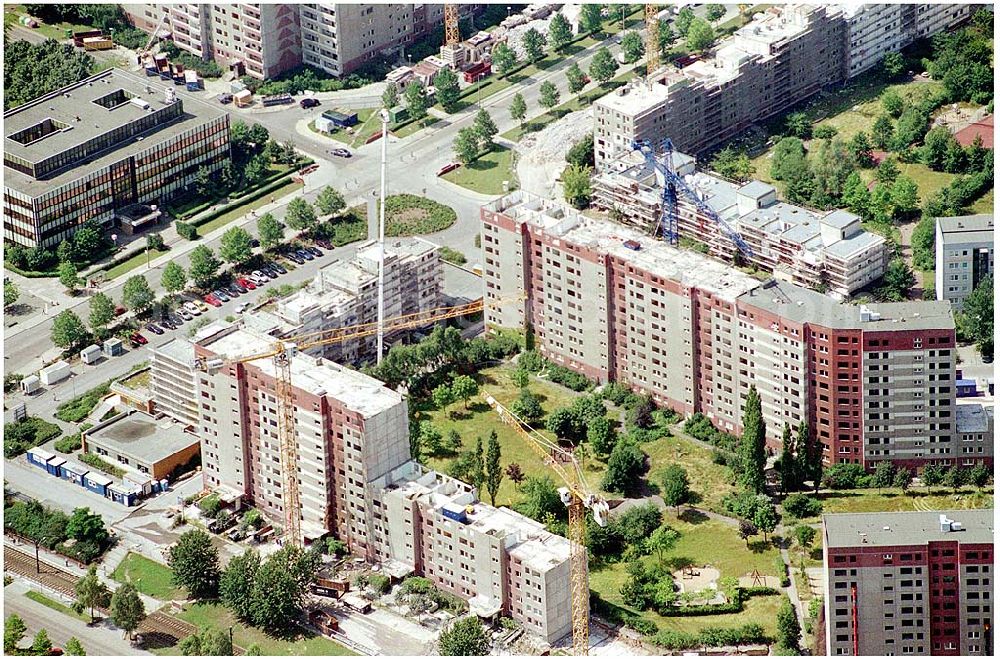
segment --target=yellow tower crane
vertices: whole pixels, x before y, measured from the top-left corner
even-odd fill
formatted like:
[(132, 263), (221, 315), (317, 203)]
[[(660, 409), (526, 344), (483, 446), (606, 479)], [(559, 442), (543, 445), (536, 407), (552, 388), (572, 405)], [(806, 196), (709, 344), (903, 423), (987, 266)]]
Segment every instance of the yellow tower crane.
[(456, 4), (444, 4), (444, 11), (445, 39), (445, 45), (453, 46), (458, 45), (461, 41), (461, 35), (459, 21), (459, 6)]
[[(292, 359), (298, 351), (342, 342), (347, 340), (377, 335), (379, 323), (371, 322), (277, 339), (270, 350), (229, 360), (215, 359), (202, 360), (199, 365), (203, 370), (216, 372), (226, 364), (242, 364), (268, 358), (273, 359), (275, 366), (275, 393), (278, 403), (278, 427), (280, 462), (282, 477), (282, 498), (285, 521), (285, 542), (297, 546), (303, 546), (301, 527), (299, 483), (291, 367)], [(524, 294), (499, 298), (486, 304), (482, 299), (460, 305), (446, 306), (385, 319), (384, 333), (421, 327), (443, 320), (465, 316), (525, 299)]]
[(659, 6), (654, 4), (645, 4), (645, 10), (646, 40), (646, 55), (647, 77), (652, 76), (654, 70), (658, 67), (660, 51), (659, 36), (659, 21), (658, 16), (659, 10)]
[(511, 425), (518, 433), (539, 455), (545, 464), (557, 474), (565, 485), (559, 489), (561, 500), (567, 505), (569, 521), (568, 527), (571, 550), (571, 586), (572, 592), (571, 607), (573, 642), (573, 655), (581, 656), (589, 654), (589, 598), (588, 557), (586, 547), (586, 510), (591, 510), (596, 523), (602, 527), (607, 525), (609, 509), (608, 503), (599, 495), (590, 490), (580, 464), (573, 452), (563, 448), (540, 433), (489, 394), (484, 392), (485, 399), (505, 423)]

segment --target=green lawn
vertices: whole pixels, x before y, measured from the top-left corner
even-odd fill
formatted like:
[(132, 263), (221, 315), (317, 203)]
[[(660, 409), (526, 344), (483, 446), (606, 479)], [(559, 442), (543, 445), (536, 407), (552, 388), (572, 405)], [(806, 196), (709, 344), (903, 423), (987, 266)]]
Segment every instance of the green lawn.
[[(105, 279), (110, 280), (147, 264), (147, 252), (142, 252), (123, 262), (109, 269), (105, 270)], [(151, 261), (161, 255), (166, 254), (169, 250), (150, 250), (148, 256), (149, 260)]]
[(410, 123), (397, 130), (390, 128), (390, 132), (398, 138), (405, 138), (425, 128), (437, 123), (438, 119), (429, 116), (422, 120)]
[(238, 621), (228, 609), (217, 603), (194, 603), (185, 606), (183, 611), (177, 617), (201, 628), (211, 626), (222, 629), (227, 629), (232, 626), (234, 643), (245, 649), (254, 644), (259, 645), (264, 656), (272, 655), (285, 656), (354, 656), (355, 652), (331, 640), (304, 630), (294, 638), (282, 639), (272, 637), (253, 627), (249, 627)]
[(302, 188), (303, 184), (294, 181), (290, 181), (272, 192), (246, 204), (242, 204), (204, 224), (197, 227), (199, 237), (204, 237), (212, 231), (229, 223), (269, 203), (272, 197), (277, 200)]
[[(499, 195), (518, 188), (518, 184), (514, 164), (514, 156), (512, 150), (504, 147), (496, 147), (494, 150), (482, 156), (477, 160), (445, 174), (443, 178), (459, 186), (484, 194)], [(503, 186), (504, 181), (509, 183), (506, 191)]]
[(41, 593), (36, 591), (28, 591), (24, 596), (34, 601), (58, 612), (85, 622), (90, 622), (90, 617), (86, 612), (82, 614), (77, 614), (72, 608)]
[(183, 599), (186, 594), (184, 590), (173, 586), (171, 582), (172, 572), (166, 565), (151, 560), (133, 552), (129, 552), (125, 558), (114, 571), (111, 576), (115, 581), (133, 583), (138, 591), (157, 599), (166, 600)]
[(994, 207), (994, 191), (991, 189), (986, 193), (971, 206), (971, 212), (975, 214), (993, 213)]
[(652, 442), (644, 443), (642, 447), (649, 457), (650, 468), (649, 479), (655, 483), (657, 472), (669, 464), (678, 464), (684, 467), (688, 474), (692, 492), (697, 495), (694, 503), (699, 507), (723, 514), (727, 514), (722, 502), (725, 495), (735, 491), (736, 487), (730, 482), (731, 472), (727, 467), (712, 462), (712, 451), (695, 443), (678, 431), (674, 429), (675, 437), (662, 437)]
[(872, 489), (839, 491), (820, 494), (823, 503), (824, 513), (887, 512), (897, 511), (959, 509), (977, 509), (993, 507), (993, 491), (978, 491), (971, 488), (963, 488), (957, 496), (950, 489), (934, 488), (928, 493), (926, 487), (912, 488), (908, 493), (904, 494), (896, 488), (888, 488), (880, 492)]
[(380, 121), (376, 109), (372, 108), (357, 109), (358, 123), (349, 130), (342, 129), (329, 133), (321, 132), (314, 127), (314, 122), (309, 123), (310, 129), (316, 133), (338, 141), (353, 147), (363, 144), (367, 139), (380, 130)]
[[(67, 38), (65, 32), (68, 29), (75, 32), (77, 31), (94, 30), (93, 26), (82, 24), (78, 24), (63, 22), (52, 24), (47, 24), (36, 18), (38, 22), (38, 27), (33, 29), (25, 27), (27, 29), (40, 34), (47, 38), (55, 39), (61, 41)], [(4, 10), (4, 25), (17, 24), (21, 16), (28, 15), (24, 5), (7, 5)]]

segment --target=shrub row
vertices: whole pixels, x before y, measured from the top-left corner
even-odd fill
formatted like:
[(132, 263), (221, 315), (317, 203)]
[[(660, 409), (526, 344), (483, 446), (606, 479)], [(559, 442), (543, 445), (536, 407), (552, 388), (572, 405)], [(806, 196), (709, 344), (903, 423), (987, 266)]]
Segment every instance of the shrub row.
[(58, 426), (39, 417), (28, 417), (21, 421), (4, 424), (4, 458), (12, 458), (18, 456), (30, 449), (40, 445), (59, 435), (60, 431)]
[(780, 555), (775, 557), (774, 564), (775, 568), (779, 575), (782, 587), (787, 587), (791, 584), (787, 566)]
[(760, 643), (766, 643), (770, 640), (766, 634), (762, 626), (756, 623), (750, 623), (740, 627), (730, 628), (706, 627), (696, 634), (667, 630), (661, 631), (649, 639), (654, 645), (671, 650), (683, 650), (704, 647), (708, 648), (717, 647), (746, 645)]
[(79, 422), (86, 418), (103, 397), (110, 391), (110, 380), (72, 399), (61, 404), (57, 409), (55, 415), (59, 420), (70, 422)]
[[(290, 176), (290, 170), (274, 172), (265, 177), (257, 187), (246, 191), (242, 191), (238, 198), (226, 206), (230, 206), (235, 203), (243, 203), (243, 198), (247, 195), (252, 194), (262, 188), (286, 176)], [(181, 220), (187, 220), (209, 208), (214, 204), (219, 201), (219, 197), (215, 198), (196, 205), (180, 213), (175, 214), (176, 219)], [(304, 163), (302, 166), (309, 163)]]
[(80, 460), (89, 466), (119, 478), (123, 477), (125, 473), (123, 469), (109, 463), (93, 453), (85, 453), (80, 456)]
[(238, 207), (256, 200), (283, 186), (291, 180), (291, 175), (285, 174), (270, 183), (259, 188), (255, 191), (245, 195), (220, 208), (188, 223), (196, 227), (203, 225)]
[(57, 441), (54, 445), (55, 449), (60, 452), (66, 454), (71, 454), (82, 447), (81, 433), (79, 432), (72, 435), (65, 436)]
[(58, 271), (41, 271), (25, 270), (18, 267), (5, 260), (4, 263), (4, 267), (26, 278), (45, 278), (58, 277)]

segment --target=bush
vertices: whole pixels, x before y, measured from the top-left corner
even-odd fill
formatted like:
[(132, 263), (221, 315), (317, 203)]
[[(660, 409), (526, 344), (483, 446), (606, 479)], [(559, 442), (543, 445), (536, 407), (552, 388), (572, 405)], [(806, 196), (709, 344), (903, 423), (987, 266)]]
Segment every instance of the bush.
[(386, 197), (386, 235), (391, 237), (433, 233), (448, 228), (457, 220), (457, 214), (454, 209), (427, 198), (410, 194), (399, 194)]
[(546, 367), (546, 373), (549, 379), (554, 382), (562, 385), (574, 391), (581, 392), (587, 391), (593, 387), (594, 383), (585, 376), (565, 367), (558, 365), (549, 363)]
[(62, 453), (69, 454), (79, 450), (82, 446), (81, 433), (78, 433), (64, 437), (57, 441), (54, 446), (56, 450)]
[(254, 201), (282, 187), (290, 181), (291, 177), (286, 174), (282, 174), (279, 178), (248, 193), (233, 200), (227, 204), (190, 222), (193, 227), (198, 227), (210, 222), (227, 213), (239, 207)]
[(18, 456), (30, 449), (40, 445), (59, 435), (61, 431), (57, 425), (37, 417), (28, 417), (19, 422), (4, 424), (4, 456), (9, 459)]
[(368, 585), (373, 591), (379, 594), (384, 594), (388, 592), (390, 587), (390, 580), (387, 576), (379, 574), (373, 574), (368, 576)]
[(462, 252), (446, 246), (442, 246), (439, 250), (439, 253), (442, 260), (459, 265), (463, 265), (467, 262), (467, 258)]
[(799, 519), (817, 516), (822, 512), (822, 502), (805, 494), (797, 493), (787, 496), (782, 505), (785, 511), (794, 518)]
[(790, 586), (790, 579), (787, 566), (782, 558), (779, 554), (775, 559), (774, 566), (781, 580), (781, 586), (784, 588)]
[(185, 222), (177, 221), (175, 225), (178, 235), (188, 240), (196, 240), (198, 237), (198, 233), (196, 227)]
[(695, 438), (710, 444), (725, 451), (734, 452), (737, 450), (739, 439), (733, 435), (722, 431), (714, 427), (709, 419), (699, 412), (694, 414), (685, 421), (684, 428), (685, 432)]
[(222, 504), (220, 498), (217, 494), (212, 494), (202, 499), (198, 504), (199, 509), (204, 516), (213, 517), (221, 510)]
[(111, 475), (120, 478), (124, 476), (125, 472), (124, 470), (107, 462), (95, 454), (91, 453), (85, 453), (80, 456), (80, 460), (87, 465)]
[(823, 486), (832, 489), (850, 489), (854, 488), (867, 487), (867, 476), (864, 468), (861, 464), (839, 463), (831, 466), (824, 470), (822, 481)]
[(93, 409), (97, 406), (101, 399), (109, 393), (111, 381), (108, 381), (60, 405), (57, 409), (55, 415), (57, 419), (67, 422), (71, 422), (78, 423), (88, 416)]

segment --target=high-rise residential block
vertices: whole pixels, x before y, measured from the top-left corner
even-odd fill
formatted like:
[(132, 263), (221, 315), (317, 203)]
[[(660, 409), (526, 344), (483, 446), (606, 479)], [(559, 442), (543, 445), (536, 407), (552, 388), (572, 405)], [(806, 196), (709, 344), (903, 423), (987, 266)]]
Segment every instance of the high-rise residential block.
[(139, 222), (151, 221), (157, 215), (142, 212), (135, 216), (122, 210), (137, 204), (162, 204), (192, 183), (202, 166), (213, 172), (229, 159), (229, 117), (226, 111), (175, 89), (113, 68), (4, 112), (4, 241), (26, 246), (54, 247), (74, 233), (88, 219), (110, 227), (121, 226), (128, 232)]
[(961, 309), (965, 299), (985, 277), (994, 275), (994, 235), (993, 216), (989, 214), (938, 218), (936, 224), (935, 249), (935, 283), (937, 300), (948, 300), (957, 311)]
[(823, 544), (826, 579), (826, 654), (855, 656), (932, 655), (993, 656), (994, 528), (993, 509), (823, 515)]
[[(485, 301), (525, 291), (525, 303), (486, 308), (486, 323), (502, 327), (532, 327), (543, 356), (600, 382), (620, 381), (687, 416), (699, 411), (727, 432), (742, 433), (743, 402), (752, 385), (760, 392), (769, 448), (778, 450), (785, 423), (795, 428), (805, 422), (823, 444), (825, 463), (848, 462), (872, 466), (882, 459), (912, 468), (931, 462), (948, 465), (963, 457), (955, 426), (955, 326), (949, 305), (941, 302), (890, 303), (854, 306), (788, 282), (762, 281), (696, 251), (678, 249), (634, 229), (613, 222), (586, 217), (566, 205), (518, 191), (482, 208)], [(992, 464), (990, 447), (976, 461)]]

